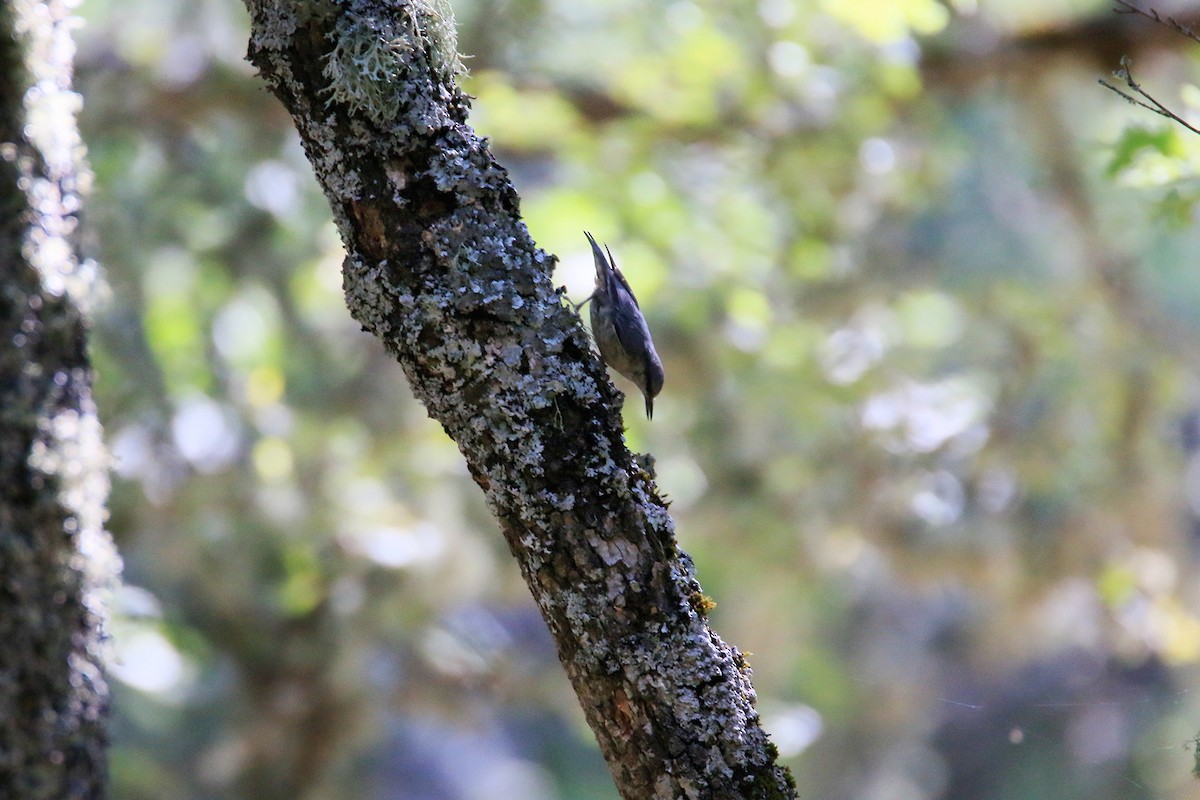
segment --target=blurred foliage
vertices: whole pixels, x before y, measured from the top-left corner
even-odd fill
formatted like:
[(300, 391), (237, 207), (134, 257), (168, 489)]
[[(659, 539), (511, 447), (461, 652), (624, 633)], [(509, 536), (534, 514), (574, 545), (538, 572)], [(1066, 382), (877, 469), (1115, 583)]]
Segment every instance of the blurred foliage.
[[(725, 0), (710, 3), (454, 0), (477, 127), (512, 173), (534, 238), (561, 257), (557, 279), (581, 300), (591, 279), (584, 227), (608, 241), (647, 313), (668, 373), (653, 424), (629, 409), (630, 446), (654, 453), (683, 547), (695, 557), (718, 632), (751, 654), (763, 716), (808, 798), (1180, 798), (1196, 796), (1186, 747), (1200, 723), (1192, 686), (1200, 653), (1196, 558), (1200, 519), (1200, 275), (1194, 267), (1198, 141), (1096, 86), (1096, 66), (1070, 49), (991, 63), (988, 54), (1032, 31), (1078, 31), (1111, 9), (1096, 2)], [(114, 795), (123, 798), (612, 798), (616, 795), (527, 592), (454, 446), (411, 398), (398, 368), (346, 314), (340, 292), (341, 247), (289, 120), (244, 63), (247, 19), (236, 0), (87, 0), (77, 76), (96, 187), (88, 208), (91, 236), (112, 290), (94, 335), (97, 393), (117, 468), (110, 523), (128, 566), (114, 636)], [(1200, 48), (1184, 43), (1138, 62), (1144, 86), (1194, 81)], [(923, 53), (939, 51), (938, 81), (923, 70)]]

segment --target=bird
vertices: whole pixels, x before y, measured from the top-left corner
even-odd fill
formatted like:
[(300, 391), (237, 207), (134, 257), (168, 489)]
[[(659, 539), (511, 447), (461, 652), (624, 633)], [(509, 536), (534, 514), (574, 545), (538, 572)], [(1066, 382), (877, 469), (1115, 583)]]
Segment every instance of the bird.
[(636, 385), (644, 396), (647, 419), (653, 419), (653, 401), (663, 387), (664, 373), (661, 361), (655, 349), (649, 329), (628, 281), (617, 267), (606, 244), (603, 253), (592, 234), (584, 231), (592, 249), (596, 273), (596, 283), (593, 294), (575, 306), (576, 312), (591, 300), (590, 319), (593, 336), (605, 363)]

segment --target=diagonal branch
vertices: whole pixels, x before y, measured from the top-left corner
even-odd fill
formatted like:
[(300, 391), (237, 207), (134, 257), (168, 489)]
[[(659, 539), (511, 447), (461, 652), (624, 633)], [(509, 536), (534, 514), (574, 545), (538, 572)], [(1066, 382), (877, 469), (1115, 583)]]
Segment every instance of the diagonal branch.
[(1117, 14), (1138, 15), (1170, 28), (1181, 35), (1200, 43), (1200, 37), (1191, 28), (1180, 23), (1176, 18), (1169, 16), (1163, 17), (1154, 9), (1144, 10), (1125, 0), (1113, 0), (1120, 7), (1114, 10)]
[(1151, 111), (1159, 115), (1176, 122), (1194, 133), (1200, 134), (1200, 130), (1178, 115), (1142, 89), (1141, 85), (1134, 80), (1130, 68), (1131, 60), (1122, 57), (1120, 67), (1113, 76), (1121, 79), (1132, 93), (1123, 90), (1102, 79), (1097, 81), (1103, 86), (1118, 94), (1131, 103)]
[[(1178, 123), (1194, 133), (1200, 134), (1200, 130), (1185, 120), (1144, 90), (1133, 78), (1130, 68), (1131, 60), (1123, 55), (1120, 62), (1120, 67), (1113, 76), (1120, 79), (1130, 91), (1123, 90), (1102, 79), (1097, 82), (1121, 96), (1129, 102)], [(1166, 27), (1200, 44), (1200, 37), (1191, 28), (1180, 23), (1176, 18), (1170, 16), (1162, 17), (1156, 9), (1145, 10), (1125, 0), (1113, 0), (1119, 7), (1114, 11), (1118, 14), (1141, 16)]]
[(749, 669), (740, 653), (711, 632), (690, 559), (676, 547), (672, 520), (652, 478), (628, 452), (622, 434), (619, 400), (577, 317), (550, 283), (554, 258), (536, 247), (518, 214), (519, 200), (505, 172), (467, 123), (468, 99), (454, 83), (460, 70), (446, 0), (245, 0), (253, 23), (248, 57), (291, 114), (345, 243), (344, 286), (351, 313), (397, 357), (417, 397), (457, 444), (498, 522), (553, 636), (562, 662), (624, 798), (792, 798), (795, 789), (759, 722)]

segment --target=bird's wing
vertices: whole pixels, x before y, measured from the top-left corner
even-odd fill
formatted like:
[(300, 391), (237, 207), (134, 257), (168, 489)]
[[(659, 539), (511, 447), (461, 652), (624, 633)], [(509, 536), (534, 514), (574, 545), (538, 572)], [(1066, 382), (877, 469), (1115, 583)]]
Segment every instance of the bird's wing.
[(615, 317), (614, 328), (624, 350), (634, 358), (645, 358), (650, 339), (648, 327), (629, 286), (620, 272), (614, 270), (615, 278), (610, 284), (610, 292), (627, 302), (616, 302), (612, 304)]

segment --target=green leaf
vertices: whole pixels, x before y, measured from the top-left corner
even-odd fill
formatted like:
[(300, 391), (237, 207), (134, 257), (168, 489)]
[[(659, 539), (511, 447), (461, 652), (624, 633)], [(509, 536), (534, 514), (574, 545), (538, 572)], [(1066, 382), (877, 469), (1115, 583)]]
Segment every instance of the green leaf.
[(1133, 165), (1137, 157), (1147, 150), (1165, 156), (1178, 156), (1183, 153), (1174, 128), (1167, 126), (1154, 129), (1139, 127), (1131, 127), (1125, 130), (1112, 149), (1112, 157), (1106, 171), (1108, 177), (1114, 177)]

